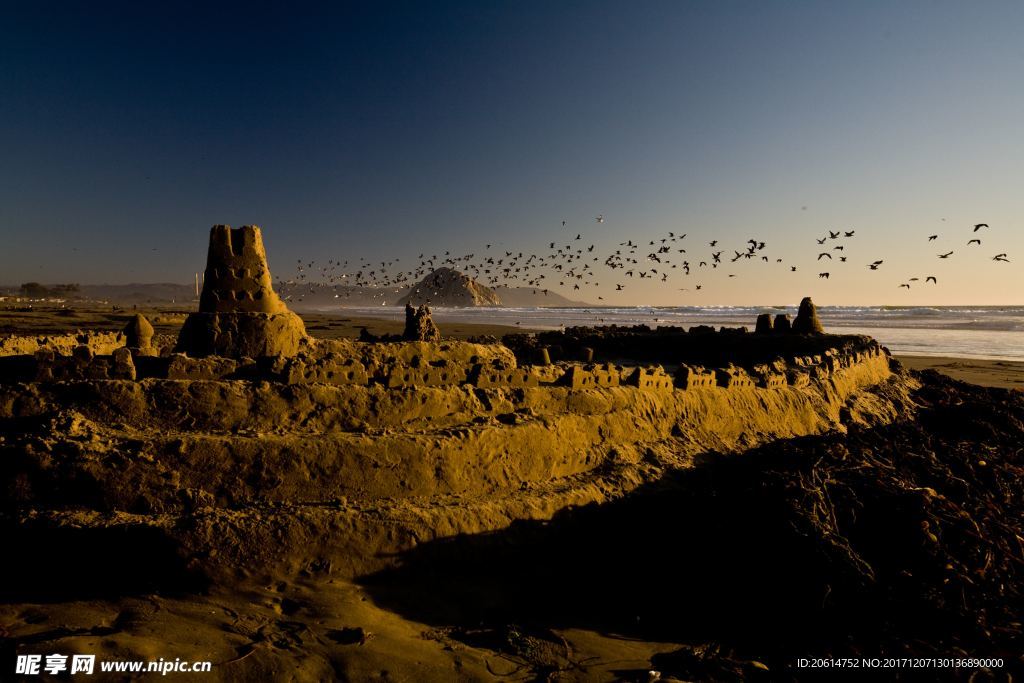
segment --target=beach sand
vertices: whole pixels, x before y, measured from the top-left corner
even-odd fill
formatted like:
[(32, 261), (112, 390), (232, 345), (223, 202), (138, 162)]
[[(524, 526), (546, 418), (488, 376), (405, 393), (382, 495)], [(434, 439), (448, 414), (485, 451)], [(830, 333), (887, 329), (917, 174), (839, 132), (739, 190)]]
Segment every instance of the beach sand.
[[(149, 319), (157, 334), (176, 335), (191, 309), (172, 308), (126, 307), (113, 308), (77, 307), (72, 308), (12, 306), (0, 309), (0, 335), (33, 335), (64, 334), (75, 331), (120, 331), (134, 313), (141, 313)], [(346, 338), (357, 339), (363, 327), (374, 335), (399, 334), (404, 330), (404, 320), (367, 317), (347, 316), (342, 314), (301, 314), (307, 330), (314, 337), (327, 339)], [(508, 333), (530, 331), (517, 326), (499, 325), (483, 323), (441, 323), (441, 333), (446, 338), (463, 340), (471, 337), (490, 336), (499, 337)]]
[[(1020, 507), (1002, 503), (1018, 491), (1021, 399), (929, 375), (920, 382), (921, 419), (765, 443), (744, 454), (701, 460), (661, 439), (672, 433), (662, 422), (651, 426), (645, 441), (626, 442), (595, 468), (586, 443), (603, 452), (603, 425), (588, 433), (586, 420), (603, 419), (614, 403), (581, 401), (563, 421), (548, 421), (543, 398), (527, 406), (506, 391), (428, 390), (333, 394), (339, 398), (364, 395), (374, 400), (334, 402), (373, 418), (346, 427), (319, 417), (331, 402), (291, 385), (266, 402), (267, 421), (246, 423), (242, 381), (171, 383), (101, 401), (96, 385), (56, 389), (74, 403), (45, 402), (40, 384), (9, 390), (2, 452), (10, 462), (40, 462), (21, 473), (8, 467), (6, 488), (27, 508), (60, 491), (59, 519), (70, 527), (108, 521), (118, 535), (85, 537), (68, 551), (61, 537), (31, 532), (7, 544), (22, 549), (14, 578), (0, 587), (0, 622), (11, 653), (91, 653), (103, 660), (211, 660), (210, 680), (658, 680), (648, 670), (679, 673), (677, 680), (799, 679), (791, 652), (844, 652), (819, 646), (819, 633), (871, 653), (899, 652), (917, 631), (921, 609), (939, 624), (934, 641), (913, 640), (921, 655), (985, 649), (1019, 666), (1020, 618), (1008, 606), (1021, 589), (1013, 567)], [(0, 335), (120, 330), (134, 309), (0, 310)], [(993, 386), (1022, 386), (1024, 363), (902, 356), (905, 365)], [(303, 315), (309, 333), (326, 339), (401, 332), (401, 321), (331, 315)], [(181, 519), (182, 531), (199, 539), (203, 552), (182, 557), (165, 547), (163, 532), (124, 537), (147, 519)], [(851, 405), (895, 417), (916, 398), (896, 386)], [(525, 463), (531, 449), (566, 446), (564, 458), (523, 469), (506, 455), (515, 442)], [(525, 330), (495, 324), (441, 324), (442, 333), (452, 339)], [(184, 310), (144, 310), (160, 336), (174, 337), (186, 316)], [(177, 572), (203, 565), (229, 567), (207, 591)], [(748, 443), (747, 431), (765, 433), (771, 425), (745, 423), (729, 437), (715, 420), (713, 444)], [(640, 410), (608, 421), (622, 438), (637, 439), (645, 418)], [(848, 578), (887, 561), (901, 583), (883, 582)], [(861, 520), (851, 547), (837, 545), (833, 519)], [(339, 459), (363, 443), (370, 465), (341, 466)], [(443, 455), (424, 467), (411, 449), (416, 440)], [(128, 561), (101, 544), (138, 543)], [(274, 558), (300, 543), (312, 545), (289, 564)], [(231, 562), (250, 553), (269, 562), (253, 570)], [(934, 577), (955, 581), (948, 604)], [(13, 419), (13, 406), (45, 415)], [(87, 547), (90, 555), (69, 570), (68, 560)], [(933, 491), (955, 474), (962, 486)], [(641, 407), (649, 413), (660, 399), (645, 395)], [(926, 609), (902, 595), (930, 596)], [(581, 452), (592, 470), (569, 465)], [(243, 426), (204, 428), (206, 419)], [(629, 389), (611, 391), (622, 406)], [(405, 457), (412, 477), (397, 473)]]
[(1024, 362), (998, 360), (970, 359), (951, 357), (940, 357), (901, 355), (894, 356), (907, 367), (914, 370), (933, 369), (954, 379), (983, 386), (1009, 388), (1024, 390)]

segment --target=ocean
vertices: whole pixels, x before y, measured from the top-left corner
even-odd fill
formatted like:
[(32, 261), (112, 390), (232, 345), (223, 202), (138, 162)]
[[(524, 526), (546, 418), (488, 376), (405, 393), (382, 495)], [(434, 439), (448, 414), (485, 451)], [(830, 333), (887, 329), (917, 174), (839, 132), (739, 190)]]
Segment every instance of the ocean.
[[(895, 354), (962, 357), (968, 358), (1024, 361), (1024, 306), (956, 306), (934, 307), (884, 306), (818, 306), (819, 316), (828, 331), (871, 335)], [(455, 322), (498, 324), (537, 329), (552, 329), (581, 325), (667, 325), (689, 327), (697, 325), (728, 326), (746, 325), (752, 331), (759, 313), (788, 313), (794, 318), (797, 310), (792, 306), (523, 308), (433, 308), (434, 318), (442, 327), (445, 321)], [(343, 308), (343, 314), (399, 319), (405, 314), (400, 307)]]

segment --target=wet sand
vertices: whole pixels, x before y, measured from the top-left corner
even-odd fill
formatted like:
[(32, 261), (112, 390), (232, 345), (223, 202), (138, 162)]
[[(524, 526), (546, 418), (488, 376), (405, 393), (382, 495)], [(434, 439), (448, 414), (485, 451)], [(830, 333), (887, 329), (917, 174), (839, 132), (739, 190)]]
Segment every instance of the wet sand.
[(918, 370), (933, 369), (954, 379), (983, 386), (1018, 389), (1024, 391), (1024, 362), (976, 359), (903, 355), (895, 355), (909, 369)]

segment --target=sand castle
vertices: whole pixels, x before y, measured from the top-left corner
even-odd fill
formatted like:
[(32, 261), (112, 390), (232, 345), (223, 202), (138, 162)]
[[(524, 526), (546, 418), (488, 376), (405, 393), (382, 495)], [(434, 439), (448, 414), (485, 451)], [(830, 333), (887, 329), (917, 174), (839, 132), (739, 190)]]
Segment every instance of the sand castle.
[(234, 229), (226, 225), (216, 225), (211, 230), (206, 269), (198, 313), (191, 314), (181, 330), (176, 350), (197, 357), (213, 355), (235, 358), (252, 358), (295, 355), (307, 335), (302, 320), (288, 309), (274, 291), (260, 228), (252, 225)]
[[(905, 379), (884, 348), (866, 336), (823, 334), (809, 298), (802, 304), (796, 331), (759, 321), (757, 328), (571, 328), (561, 332), (506, 336), (500, 344), (443, 340), (426, 307), (407, 309), (406, 340), (362, 341), (312, 339), (273, 291), (258, 228), (213, 228), (200, 311), (189, 315), (174, 349), (139, 355), (150, 329), (136, 317), (123, 335), (76, 337), (52, 349), (10, 342), (13, 355), (0, 356), (0, 420), (21, 437), (0, 447), (17, 453), (23, 466), (9, 469), (7, 486), (30, 515), (33, 539), (45, 544), (50, 534), (123, 530), (139, 540), (117, 570), (140, 575), (133, 558), (157, 557), (167, 566), (227, 581), (240, 567), (332, 562), (339, 574), (353, 575), (385, 566), (394, 553), (436, 536), (503, 528), (515, 519), (547, 517), (566, 506), (624, 495), (660, 468), (678, 466), (682, 458), (709, 452), (738, 452), (770, 441), (894, 419), (902, 411)], [(47, 491), (63, 491), (62, 510), (51, 509)], [(76, 509), (73, 532), (65, 528), (69, 508)], [(403, 513), (429, 499), (430, 507)]]

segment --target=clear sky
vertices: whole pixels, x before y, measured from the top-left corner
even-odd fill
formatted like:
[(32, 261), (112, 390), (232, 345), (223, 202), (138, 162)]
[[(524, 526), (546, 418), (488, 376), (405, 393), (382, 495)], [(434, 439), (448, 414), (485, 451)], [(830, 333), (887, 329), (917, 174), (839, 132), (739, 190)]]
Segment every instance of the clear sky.
[[(823, 304), (1024, 304), (1024, 2), (816, 2), (412, 2), (227, 4), (171, 2), (6, 2), (0, 10), (0, 282), (188, 282), (204, 264), (208, 228), (215, 223), (262, 225), (274, 275), (288, 278), (297, 259), (400, 259), (410, 266), (419, 252), (481, 253), (485, 244), (542, 254), (550, 241), (582, 236), (602, 257), (627, 239), (647, 241), (683, 232), (693, 274), (653, 284), (599, 269), (601, 286), (574, 296), (618, 304), (791, 304), (807, 293)], [(758, 258), (698, 271), (713, 238), (730, 254), (750, 237), (766, 242), (768, 264)], [(848, 263), (819, 264), (817, 242), (829, 230), (856, 230), (844, 243)], [(986, 222), (981, 245), (966, 245), (977, 222)], [(1005, 251), (1009, 264), (990, 260)], [(897, 286), (919, 276), (908, 291)], [(882, 258), (878, 272), (865, 265)]]

